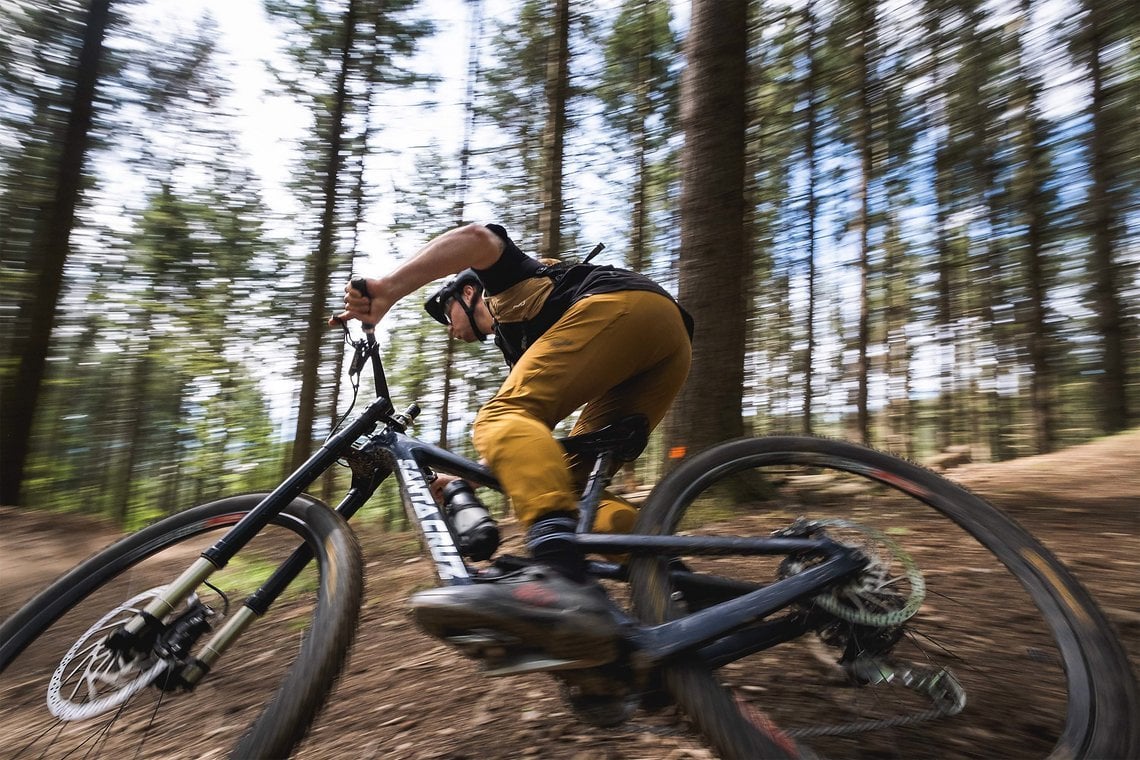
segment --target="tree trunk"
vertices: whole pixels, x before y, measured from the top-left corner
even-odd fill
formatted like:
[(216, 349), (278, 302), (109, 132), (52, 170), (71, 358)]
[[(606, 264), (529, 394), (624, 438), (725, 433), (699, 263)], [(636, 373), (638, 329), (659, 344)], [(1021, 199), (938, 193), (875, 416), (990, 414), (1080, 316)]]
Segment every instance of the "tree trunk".
[[(1039, 188), (1034, 187), (1025, 206), (1027, 221), (1026, 277), (1030, 295), (1028, 335), (1028, 351), (1032, 373), (1030, 384), (1030, 402), (1034, 433), (1036, 454), (1051, 452), (1055, 445), (1052, 392), (1053, 376), (1051, 368), (1046, 305), (1047, 292), (1042, 235), (1044, 220), (1044, 209)], [(1034, 153), (1041, 148), (1033, 147)]]
[(745, 250), (745, 150), (747, 71), (747, 0), (694, 0), (686, 49), (687, 66), (682, 78), (681, 117), (685, 141), (682, 157), (681, 240), (679, 299), (696, 320), (692, 370), (673, 413), (669, 450), (673, 458), (743, 434), (742, 405), (746, 321), (750, 311), (746, 297), (749, 260)]
[(938, 350), (939, 392), (935, 414), (935, 445), (938, 450), (944, 450), (952, 443), (954, 380), (954, 321), (952, 297), (954, 285), (954, 271), (950, 241), (949, 221), (952, 198), (951, 156), (948, 141), (949, 125), (947, 83), (945, 69), (946, 42), (939, 17), (930, 18), (932, 28), (928, 27), (932, 37), (932, 65), (935, 89), (926, 126), (932, 136), (934, 160), (934, 175), (936, 283), (936, 292), (934, 325)]
[[(336, 496), (337, 478), (341, 468), (331, 467), (324, 472), (320, 482), (320, 494), (319, 498), (327, 503), (332, 503)], [(340, 417), (339, 411), (341, 383), (333, 383), (329, 400), (328, 411), (330, 430), (334, 429)], [(344, 360), (346, 352), (346, 343), (340, 340), (334, 353), (333, 365), (339, 371), (344, 365)]]
[(859, 21), (858, 37), (855, 46), (855, 65), (859, 98), (857, 121), (855, 128), (857, 152), (860, 160), (860, 172), (856, 193), (858, 206), (859, 288), (859, 312), (857, 334), (857, 417), (856, 432), (858, 440), (865, 445), (870, 443), (870, 418), (868, 404), (869, 361), (868, 356), (870, 307), (868, 291), (871, 265), (869, 232), (870, 222), (870, 187), (873, 169), (872, 140), (873, 116), (872, 111), (874, 99), (871, 90), (871, 65), (869, 59), (874, 30), (875, 18), (871, 0), (860, 0), (858, 5)]
[(443, 363), (443, 387), (440, 414), (440, 431), (438, 444), (441, 448), (450, 449), (449, 430), (451, 419), (452, 385), (455, 358), (454, 339), (448, 336), (446, 340)]
[(650, 87), (652, 63), (652, 24), (649, 0), (642, 0), (639, 10), (640, 22), (637, 28), (637, 44), (639, 77), (635, 92), (636, 130), (633, 136), (635, 171), (630, 242), (629, 264), (634, 271), (644, 271), (649, 262), (648, 210), (647, 206), (648, 166), (648, 122), (652, 113), (652, 104), (650, 100)]
[(344, 117), (348, 98), (346, 89), (356, 22), (356, 0), (350, 0), (345, 13), (341, 62), (334, 95), (335, 99), (329, 130), (329, 148), (323, 190), (323, 205), (317, 250), (311, 263), (310, 274), (311, 295), (306, 329), (301, 346), (301, 362), (302, 384), (298, 410), (298, 418), (291, 459), (291, 469), (295, 470), (308, 459), (312, 451), (312, 437), (321, 363), (321, 341), (327, 330), (326, 298), (335, 238), (335, 214), (339, 177), (343, 164), (341, 153)]
[(27, 326), (27, 332), (13, 338), (13, 355), (20, 357), (19, 367), (7, 387), (0, 389), (0, 496), (0, 505), (18, 505), (25, 466), (32, 446), (32, 433), (36, 409), (46, 372), (47, 356), (56, 315), (56, 305), (62, 290), (64, 273), (88, 143), (98, 71), (110, 8), (110, 0), (91, 0), (75, 77), (75, 86), (56, 177), (54, 198), (50, 206), (42, 210), (35, 243), (41, 269), (34, 297), (24, 304), (18, 321)]
[(125, 434), (125, 461), (122, 466), (119, 479), (113, 486), (112, 516), (116, 524), (121, 527), (127, 524), (134, 483), (133, 475), (147, 428), (147, 411), (148, 407), (147, 392), (149, 387), (152, 368), (149, 342), (144, 340), (142, 349), (137, 357), (130, 385), (131, 391), (125, 403), (124, 416), (128, 422)]
[(1097, 329), (1101, 341), (1100, 406), (1100, 426), (1105, 433), (1119, 432), (1127, 427), (1129, 420), (1127, 397), (1128, 380), (1126, 363), (1124, 319), (1119, 288), (1126, 278), (1114, 255), (1114, 229), (1119, 222), (1119, 213), (1111, 187), (1113, 183), (1113, 157), (1111, 153), (1112, 124), (1100, 56), (1108, 43), (1100, 4), (1086, 0), (1089, 67), (1092, 89), (1090, 107), (1092, 126), (1089, 138), (1089, 156), (1092, 178), (1088, 202), (1091, 232), (1091, 269), (1093, 276), (1093, 300)]
[[(1048, 216), (1044, 185), (1048, 172), (1046, 164), (1047, 136), (1038, 116), (1040, 88), (1029, 69), (1029, 65), (1023, 61), (1021, 67), (1021, 122), (1019, 152), (1025, 170), (1016, 190), (1025, 228), (1024, 272), (1029, 295), (1027, 351), (1032, 372), (1029, 393), (1036, 454), (1051, 452), (1056, 444), (1056, 427), (1053, 397), (1053, 375), (1050, 353), (1050, 330), (1047, 320), (1048, 277), (1045, 267), (1045, 232)], [(1028, 14), (1030, 7), (1028, 0), (1022, 0), (1022, 12)]]
[(817, 34), (817, 22), (813, 3), (809, 3), (805, 12), (807, 29), (806, 47), (807, 63), (807, 73), (804, 84), (806, 100), (805, 159), (807, 174), (807, 199), (805, 212), (807, 217), (807, 243), (806, 260), (807, 266), (806, 345), (802, 369), (804, 376), (804, 393), (802, 401), (802, 430), (804, 435), (812, 435), (814, 431), (812, 415), (812, 407), (814, 390), (813, 377), (816, 344), (815, 333), (815, 318), (817, 287), (816, 236), (816, 217), (818, 210), (818, 201), (816, 191), (816, 144), (819, 128), (818, 104), (816, 94), (819, 64), (815, 49)]
[[(969, 49), (966, 57), (967, 75), (967, 129), (970, 136), (970, 193), (977, 207), (984, 210), (985, 218), (992, 230), (1000, 229), (1000, 223), (991, 191), (1001, 184), (993, 157), (995, 143), (990, 104), (987, 99), (986, 70), (994, 59), (983, 32), (985, 17), (981, 5), (971, 8)], [(970, 312), (978, 321), (978, 327), (971, 339), (975, 349), (996, 356), (1001, 342), (994, 306), (999, 299), (1003, 253), (993, 234), (985, 234), (979, 240), (977, 235), (972, 237), (969, 265), (976, 286), (966, 291), (976, 295), (978, 305)], [(969, 396), (974, 402), (968, 409), (971, 433), (969, 444), (984, 447), (980, 454), (992, 459), (994, 433), (998, 417), (997, 394), (999, 379), (999, 363), (995, 361), (978, 362), (978, 374), (971, 379), (972, 388)]]
[(566, 120), (566, 105), (569, 89), (569, 42), (570, 0), (554, 0), (554, 29), (549, 42), (550, 46), (546, 66), (546, 83), (545, 88), (547, 113), (542, 139), (542, 181), (539, 217), (541, 236), (539, 252), (542, 257), (559, 258), (562, 252), (561, 227), (563, 213), (563, 167)]

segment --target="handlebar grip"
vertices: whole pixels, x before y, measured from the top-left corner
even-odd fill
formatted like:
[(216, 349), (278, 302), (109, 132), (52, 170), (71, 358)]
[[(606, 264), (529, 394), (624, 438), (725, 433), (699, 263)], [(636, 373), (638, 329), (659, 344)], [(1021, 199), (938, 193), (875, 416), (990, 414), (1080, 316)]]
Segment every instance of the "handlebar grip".
[[(366, 298), (372, 300), (368, 292), (366, 279), (362, 277), (358, 277), (350, 280), (350, 287), (360, 293)], [(374, 328), (374, 324), (362, 321), (362, 328), (367, 332), (371, 332)]]

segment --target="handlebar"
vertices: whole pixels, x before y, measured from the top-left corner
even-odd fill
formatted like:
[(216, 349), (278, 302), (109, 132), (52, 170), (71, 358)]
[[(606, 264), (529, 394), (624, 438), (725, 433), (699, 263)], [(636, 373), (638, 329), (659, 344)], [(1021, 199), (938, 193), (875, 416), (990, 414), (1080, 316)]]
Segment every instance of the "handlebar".
[[(370, 301), (371, 297), (367, 288), (367, 281), (361, 277), (351, 279), (350, 283), (350, 287), (358, 292)], [(361, 321), (362, 327), (367, 336), (374, 334), (375, 324)]]

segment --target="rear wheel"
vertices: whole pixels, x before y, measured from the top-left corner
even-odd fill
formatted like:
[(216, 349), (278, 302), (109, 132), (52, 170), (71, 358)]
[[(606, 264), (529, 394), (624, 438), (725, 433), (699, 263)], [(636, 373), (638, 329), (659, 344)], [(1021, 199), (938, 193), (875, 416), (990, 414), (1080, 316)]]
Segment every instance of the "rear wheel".
[[(1016, 523), (983, 500), (927, 470), (874, 450), (827, 439), (776, 437), (727, 442), (689, 460), (659, 483), (642, 508), (636, 532), (649, 534), (760, 535), (825, 535), (860, 549), (869, 563), (855, 578), (777, 614), (809, 623), (814, 632), (716, 668), (696, 658), (666, 666), (663, 676), (675, 699), (724, 758), (822, 756), (851, 758), (992, 757), (1120, 758), (1140, 755), (1140, 739), (1132, 721), (1140, 709), (1136, 686), (1125, 653), (1087, 592), (1049, 552)], [(659, 559), (635, 558), (631, 563), (634, 608), (644, 621), (659, 624), (713, 603)], [(681, 564), (691, 572), (746, 580), (758, 587), (802, 571), (815, 557), (682, 557)]]
[[(238, 757), (284, 757), (303, 737), (342, 668), (355, 631), (362, 592), (362, 563), (356, 538), (340, 516), (315, 499), (299, 496), (185, 604), (164, 619), (163, 633), (147, 654), (124, 659), (107, 646), (108, 638), (264, 497), (257, 494), (213, 502), (173, 515), (101, 551), (39, 594), (0, 626), (0, 718), (7, 756), (36, 758), (117, 756), (165, 758), (177, 755), (204, 756), (231, 748)], [(261, 618), (257, 618), (192, 691), (182, 688), (173, 676), (180, 661), (210, 639), (210, 633), (239, 612), (243, 602), (304, 540), (315, 557)]]

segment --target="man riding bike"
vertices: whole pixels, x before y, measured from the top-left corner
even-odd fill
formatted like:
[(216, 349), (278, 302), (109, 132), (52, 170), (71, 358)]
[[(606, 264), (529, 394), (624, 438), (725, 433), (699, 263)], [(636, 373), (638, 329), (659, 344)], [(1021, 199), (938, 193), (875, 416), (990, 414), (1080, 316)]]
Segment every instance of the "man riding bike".
[[(584, 406), (572, 433), (588, 433), (629, 415), (644, 415), (651, 430), (659, 424), (685, 380), (691, 361), (692, 319), (663, 288), (640, 274), (608, 266), (540, 261), (523, 253), (500, 225), (469, 225), (456, 228), (431, 240), (417, 254), (383, 277), (365, 280), (367, 294), (346, 286), (345, 309), (338, 317), (377, 323), (399, 300), (438, 278), (458, 274), (429, 299), (424, 308), (458, 340), (483, 342), (491, 333), (511, 368), (508, 377), (492, 399), (479, 410), (473, 428), (474, 445), (501, 483), (519, 520), (527, 529), (527, 547), (537, 564), (489, 583), (437, 588), (414, 595), (410, 603), (418, 623), (435, 636), (450, 637), (481, 629), (505, 632), (555, 657), (600, 663), (615, 657), (617, 635), (600, 588), (586, 579), (584, 557), (572, 538), (577, 521), (575, 475), (552, 431), (559, 422)], [(611, 519), (611, 529), (631, 526), (633, 510)]]

